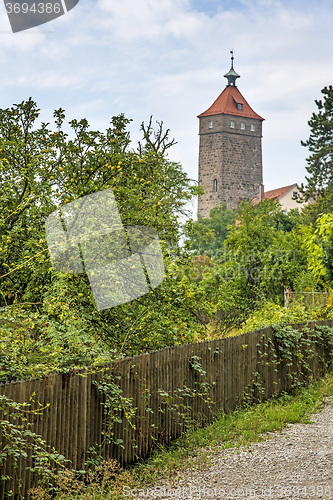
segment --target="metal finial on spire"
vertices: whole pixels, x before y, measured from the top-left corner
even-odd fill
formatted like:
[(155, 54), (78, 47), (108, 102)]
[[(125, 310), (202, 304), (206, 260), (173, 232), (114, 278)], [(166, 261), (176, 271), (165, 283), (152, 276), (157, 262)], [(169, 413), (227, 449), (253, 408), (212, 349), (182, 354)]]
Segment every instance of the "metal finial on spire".
[(231, 68), (228, 73), (227, 73), (223, 76), (226, 77), (228, 80), (228, 86), (236, 86), (236, 79), (240, 77), (240, 75), (238, 75), (234, 69), (233, 63), (234, 59), (234, 51), (233, 48), (230, 52), (231, 56)]

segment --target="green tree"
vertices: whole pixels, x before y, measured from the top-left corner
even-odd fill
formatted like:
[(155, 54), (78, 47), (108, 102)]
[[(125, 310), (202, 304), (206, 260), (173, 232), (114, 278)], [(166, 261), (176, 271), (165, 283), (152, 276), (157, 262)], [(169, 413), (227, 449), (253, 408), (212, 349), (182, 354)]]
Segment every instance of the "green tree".
[(307, 249), (308, 253), (309, 268), (319, 279), (323, 285), (330, 285), (333, 280), (333, 213), (326, 214), (323, 214), (317, 219), (316, 224), (303, 228), (304, 244)]
[[(143, 139), (137, 149), (133, 149), (127, 129), (130, 120), (121, 115), (111, 118), (110, 127), (104, 132), (92, 130), (86, 119), (66, 121), (64, 109), (54, 110), (54, 126), (47, 123), (38, 124), (40, 111), (33, 99), (29, 100), (0, 111), (0, 306), (15, 304), (31, 305), (32, 310), (41, 312), (60, 322), (73, 322), (79, 315), (89, 331), (98, 331), (104, 338), (120, 347), (125, 343), (136, 352), (149, 347), (151, 316), (160, 312), (159, 324), (156, 323), (154, 348), (180, 341), (178, 335), (167, 333), (173, 317), (181, 318), (189, 325), (183, 337), (193, 330), (191, 320), (195, 325), (197, 320), (191, 308), (187, 308), (185, 299), (183, 309), (178, 302), (171, 307), (170, 295), (176, 284), (168, 281), (155, 292), (132, 303), (99, 313), (95, 308), (88, 280), (85, 275), (63, 275), (52, 268), (47, 250), (44, 223), (50, 213), (73, 200), (100, 190), (112, 188), (124, 226), (151, 226), (159, 232), (164, 254), (172, 267), (172, 253), (180, 253), (177, 243), (180, 232), (179, 215), (186, 213), (186, 204), (199, 190), (178, 164), (169, 160), (165, 151), (175, 142), (169, 139), (169, 131), (164, 132), (160, 123), (154, 132), (151, 119), (147, 127), (142, 123)], [(135, 343), (129, 340), (137, 334)]]
[(295, 213), (290, 214), (284, 214), (279, 203), (273, 200), (262, 200), (258, 205), (254, 205), (250, 202), (241, 204), (237, 213), (237, 222), (230, 230), (225, 241), (224, 251), (211, 267), (207, 269), (199, 285), (205, 292), (207, 300), (210, 304), (211, 317), (218, 319), (218, 328), (223, 332), (241, 325), (254, 310), (261, 306), (264, 301), (270, 300), (276, 303), (283, 303), (283, 287), (293, 288), (300, 276), (306, 269), (307, 260), (305, 251), (301, 244), (302, 237), (297, 230), (297, 217)]
[(229, 230), (229, 226), (233, 224), (235, 219), (235, 215), (232, 211), (227, 209), (226, 204), (224, 204), (220, 207), (215, 207), (210, 210), (210, 216), (207, 218), (202, 218), (199, 213), (197, 221), (189, 221), (186, 226), (185, 233), (187, 237), (186, 246), (197, 255), (201, 255), (205, 252), (210, 255), (213, 256), (216, 251), (222, 248)]
[(323, 191), (322, 194), (318, 196), (315, 200), (312, 200), (303, 207), (301, 213), (301, 220), (302, 224), (307, 225), (315, 224), (318, 218), (323, 214), (332, 213), (333, 201), (333, 184), (329, 184)]
[(307, 165), (306, 169), (309, 175), (306, 178), (306, 187), (302, 186), (306, 200), (315, 195), (321, 196), (325, 193), (325, 189), (332, 184), (333, 176), (333, 85), (322, 88), (321, 92), (324, 96), (322, 100), (315, 100), (318, 112), (312, 114), (311, 118), (308, 122), (310, 129), (310, 135), (307, 141), (301, 141), (302, 145), (308, 148), (311, 154), (307, 159)]

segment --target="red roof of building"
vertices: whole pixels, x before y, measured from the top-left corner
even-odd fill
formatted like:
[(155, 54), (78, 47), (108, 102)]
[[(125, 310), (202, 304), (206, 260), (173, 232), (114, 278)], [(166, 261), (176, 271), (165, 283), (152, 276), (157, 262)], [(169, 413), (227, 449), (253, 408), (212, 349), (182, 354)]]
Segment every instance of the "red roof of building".
[[(294, 183), (294, 184), (280, 188), (265, 192), (264, 194), (264, 198), (267, 199), (279, 199), (285, 194), (297, 185), (297, 183)], [(255, 204), (259, 203), (260, 199), (259, 198), (259, 194), (252, 199), (252, 202)]]
[[(256, 113), (253, 110), (249, 105), (236, 86), (228, 85), (223, 91), (211, 106), (204, 112), (198, 116), (199, 118), (204, 116), (208, 116), (220, 114), (225, 114), (251, 118), (262, 120), (265, 120)], [(242, 105), (242, 111), (237, 109), (237, 103)]]

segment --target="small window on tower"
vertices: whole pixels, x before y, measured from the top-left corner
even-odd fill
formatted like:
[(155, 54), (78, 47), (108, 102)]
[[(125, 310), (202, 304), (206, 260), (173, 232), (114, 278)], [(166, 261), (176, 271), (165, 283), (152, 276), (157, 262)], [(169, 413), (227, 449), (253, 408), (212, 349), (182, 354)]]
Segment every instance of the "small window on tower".
[(241, 130), (245, 130), (245, 123), (243, 122), (241, 122), (241, 127), (240, 125)]
[(236, 121), (232, 120), (230, 122), (230, 128), (235, 128), (235, 122)]
[(211, 129), (213, 128), (213, 121), (209, 121), (208, 124), (208, 128)]
[(217, 179), (214, 179), (213, 182), (213, 192), (215, 192), (216, 194), (217, 190)]
[(255, 124), (251, 124), (251, 131), (254, 132), (255, 130)]
[(237, 110), (242, 111), (243, 109), (243, 104), (239, 103), (237, 103)]
[(293, 193), (293, 198), (296, 199), (298, 198), (298, 193), (299, 192), (295, 191)]

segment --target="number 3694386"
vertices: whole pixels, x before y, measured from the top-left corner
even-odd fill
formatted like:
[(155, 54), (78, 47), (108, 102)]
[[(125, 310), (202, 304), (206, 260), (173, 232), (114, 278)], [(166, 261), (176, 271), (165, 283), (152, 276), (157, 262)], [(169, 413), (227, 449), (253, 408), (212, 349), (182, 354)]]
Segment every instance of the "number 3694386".
[(55, 14), (59, 14), (62, 12), (61, 3), (46, 3), (38, 2), (30, 4), (25, 2), (21, 3), (16, 2), (16, 3), (5, 3), (6, 9), (8, 14), (16, 14), (37, 13), (42, 14), (44, 13), (49, 14), (53, 13)]

